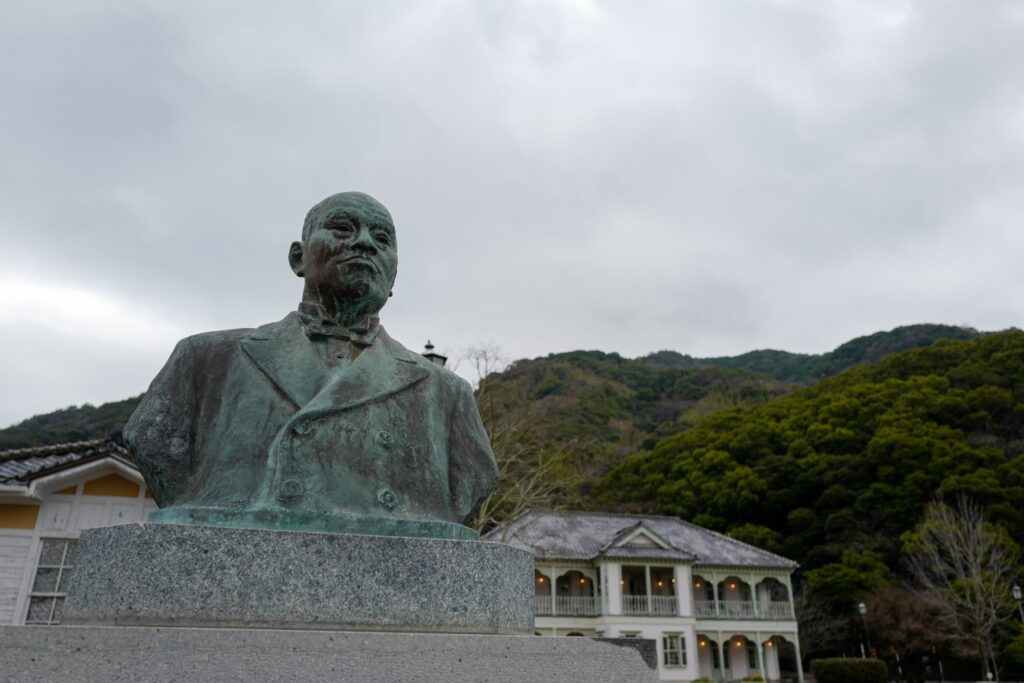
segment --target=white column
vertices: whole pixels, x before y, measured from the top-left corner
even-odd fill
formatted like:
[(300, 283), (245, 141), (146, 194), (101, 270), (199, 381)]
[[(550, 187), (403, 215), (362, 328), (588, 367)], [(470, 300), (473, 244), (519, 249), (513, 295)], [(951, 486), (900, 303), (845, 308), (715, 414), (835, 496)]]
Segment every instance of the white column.
[(789, 606), (790, 618), (794, 619), (796, 618), (794, 597), (792, 583), (790, 574), (786, 574), (784, 578), (785, 580), (785, 585), (788, 593), (787, 598)]
[(647, 608), (645, 612), (649, 614), (653, 612), (652, 599), (651, 573), (649, 565), (645, 565), (645, 576), (646, 600)]
[(765, 660), (763, 650), (764, 645), (763, 645), (761, 633), (757, 631), (756, 636), (756, 648), (758, 661), (759, 673), (766, 682), (768, 679), (767, 672), (765, 666)]
[(723, 646), (722, 637), (722, 633), (718, 630), (716, 643), (719, 651), (719, 664), (720, 680), (730, 680), (726, 673), (726, 668), (725, 649)]
[(693, 580), (690, 566), (686, 565), (676, 565), (674, 569), (674, 574), (676, 581), (677, 603), (678, 614), (681, 616), (694, 616), (693, 601)]
[(767, 669), (764, 677), (766, 681), (778, 681), (781, 677), (778, 656), (778, 649), (772, 641), (768, 641), (773, 645), (766, 648), (766, 663)]
[(685, 643), (686, 653), (686, 668), (689, 673), (689, 677), (693, 679), (701, 676), (700, 669), (700, 655), (695, 628), (690, 627), (685, 627), (682, 637)]
[(794, 631), (793, 637), (793, 641), (795, 652), (796, 663), (798, 679), (798, 683), (804, 683), (804, 675), (802, 667), (801, 654), (798, 635)]
[(548, 573), (550, 584), (551, 612), (552, 616), (557, 615), (556, 602), (556, 598), (557, 578), (554, 567), (548, 567)]
[(622, 615), (622, 606), (621, 565), (614, 563), (610, 563), (603, 566), (602, 576), (606, 576), (607, 586), (607, 591), (605, 597), (605, 614), (610, 615)]
[(749, 577), (750, 581), (750, 587), (749, 592), (752, 604), (753, 613), (754, 619), (758, 618), (760, 610), (759, 609), (757, 591), (757, 586), (754, 575), (750, 573)]
[(718, 578), (716, 574), (712, 574), (712, 579), (711, 577), (713, 591), (714, 609), (715, 616), (719, 616), (719, 605), (720, 597), (718, 591)]

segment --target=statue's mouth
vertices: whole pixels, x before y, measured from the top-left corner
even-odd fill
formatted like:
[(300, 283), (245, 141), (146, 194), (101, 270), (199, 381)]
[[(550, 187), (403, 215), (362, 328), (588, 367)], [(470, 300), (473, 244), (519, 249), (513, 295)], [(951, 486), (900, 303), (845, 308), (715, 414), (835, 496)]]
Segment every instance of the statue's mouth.
[(349, 256), (351, 257), (342, 258), (340, 262), (348, 266), (356, 265), (357, 266), (365, 266), (379, 274), (381, 273), (381, 267), (373, 260), (363, 256)]

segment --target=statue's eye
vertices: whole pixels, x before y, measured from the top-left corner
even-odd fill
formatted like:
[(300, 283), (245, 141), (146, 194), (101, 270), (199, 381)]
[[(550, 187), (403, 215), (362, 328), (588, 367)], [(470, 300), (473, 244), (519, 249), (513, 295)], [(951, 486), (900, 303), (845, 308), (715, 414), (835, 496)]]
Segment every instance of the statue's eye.
[(379, 242), (386, 245), (391, 245), (392, 241), (391, 235), (384, 231), (377, 231), (375, 234), (375, 239)]
[(351, 236), (354, 232), (354, 228), (352, 224), (346, 221), (340, 222), (332, 223), (326, 227), (331, 233), (338, 237), (346, 237)]

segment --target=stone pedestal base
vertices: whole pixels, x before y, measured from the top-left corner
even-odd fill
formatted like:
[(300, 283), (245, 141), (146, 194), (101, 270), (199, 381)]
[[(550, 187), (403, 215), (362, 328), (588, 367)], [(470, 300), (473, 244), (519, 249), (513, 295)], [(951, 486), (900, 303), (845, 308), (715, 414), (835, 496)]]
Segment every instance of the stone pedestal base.
[(48, 681), (164, 683), (190, 681), (290, 681), (357, 681), (361, 683), (436, 683), (454, 681), (462, 683), (563, 682), (654, 683), (657, 679), (655, 644), (652, 640), (519, 636), (428, 634), (135, 627), (0, 627), (3, 680), (14, 683)]
[(83, 531), (63, 617), (64, 624), (135, 626), (244, 627), (331, 630), (371, 630), (490, 634), (533, 634), (533, 555), (503, 544), (488, 542), (156, 524), (134, 524)]

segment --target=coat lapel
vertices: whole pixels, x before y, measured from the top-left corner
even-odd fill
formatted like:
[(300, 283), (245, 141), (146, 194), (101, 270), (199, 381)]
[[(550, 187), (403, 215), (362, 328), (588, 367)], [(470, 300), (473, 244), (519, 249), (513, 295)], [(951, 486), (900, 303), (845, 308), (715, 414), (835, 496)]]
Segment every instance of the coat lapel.
[(298, 408), (305, 406), (317, 395), (324, 378), (325, 368), (302, 329), (296, 314), (292, 313), (279, 322), (265, 325), (253, 331), (241, 344), (242, 349), (260, 371)]
[(374, 343), (362, 351), (353, 363), (323, 384), (325, 369), (302, 328), (297, 316), (293, 312), (280, 322), (269, 324), (255, 330), (241, 344), (243, 351), (252, 361), (291, 402), (305, 413), (322, 414), (346, 410), (409, 388), (429, 375), (429, 370), (421, 367), (409, 351), (393, 340), (381, 329)]
[(344, 411), (382, 398), (404, 390), (430, 375), (429, 370), (422, 368), (407, 350), (388, 336), (382, 328), (374, 343), (362, 351), (355, 361), (332, 379), (306, 407), (303, 412), (322, 414)]

